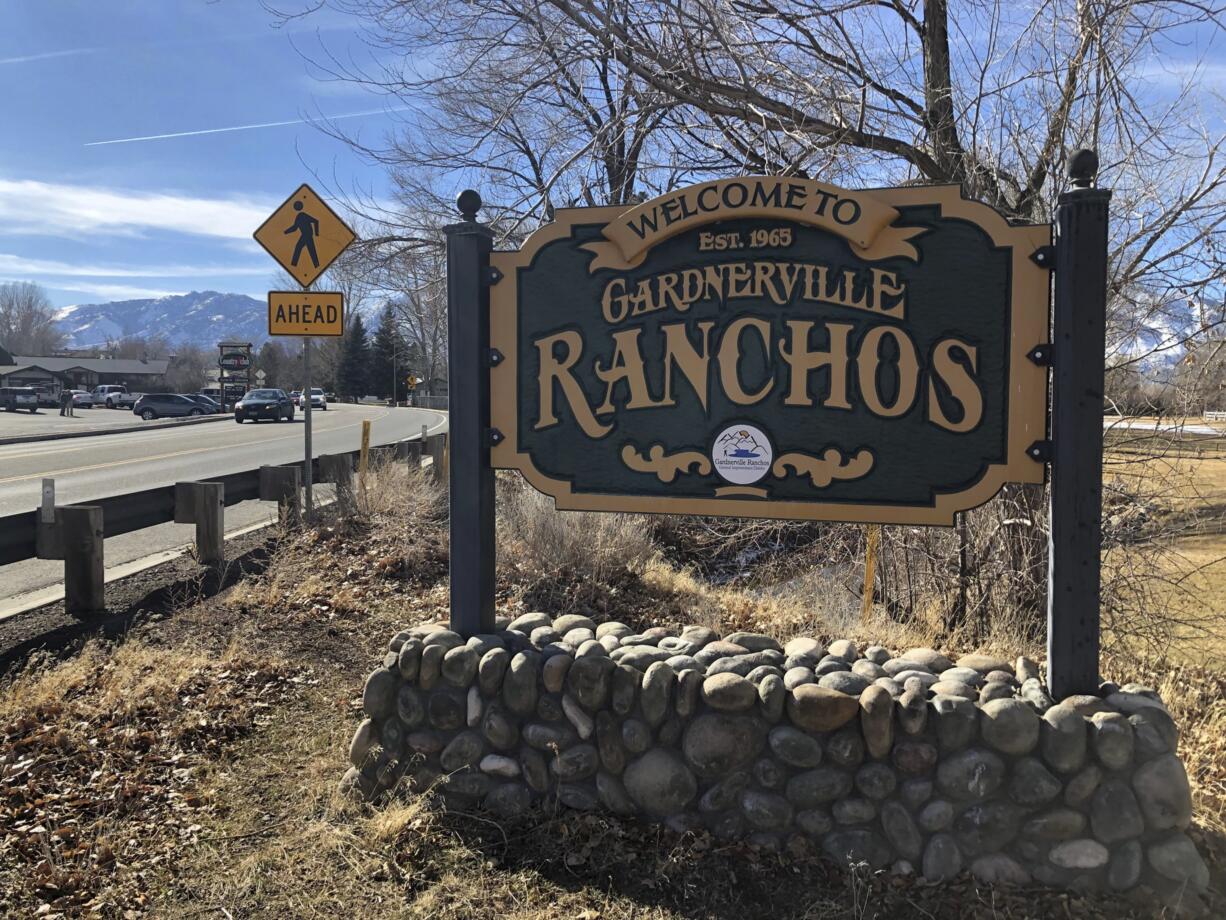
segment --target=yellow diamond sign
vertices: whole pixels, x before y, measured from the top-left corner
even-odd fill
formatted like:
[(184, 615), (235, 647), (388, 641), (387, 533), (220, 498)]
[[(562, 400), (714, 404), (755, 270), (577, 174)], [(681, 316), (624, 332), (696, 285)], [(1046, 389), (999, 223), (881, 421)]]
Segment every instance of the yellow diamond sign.
[(303, 184), (257, 229), (253, 238), (295, 279), (305, 287), (313, 283), (355, 239), (355, 234), (308, 185)]

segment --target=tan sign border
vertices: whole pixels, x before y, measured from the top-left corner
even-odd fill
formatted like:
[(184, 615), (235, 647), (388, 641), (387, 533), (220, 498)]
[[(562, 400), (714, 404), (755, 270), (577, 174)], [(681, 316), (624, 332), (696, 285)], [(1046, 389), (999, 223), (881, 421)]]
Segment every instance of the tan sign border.
[[(611, 223), (630, 209), (622, 207), (559, 209), (554, 222), (533, 233), (519, 250), (491, 253), (491, 265), (502, 273), (503, 280), (490, 289), (490, 345), (505, 357), (490, 373), (491, 423), (505, 438), (491, 449), (491, 463), (495, 468), (518, 469), (533, 487), (554, 498), (558, 509), (645, 513), (664, 513), (866, 523), (953, 525), (955, 513), (985, 504), (1008, 482), (1041, 483), (1046, 467), (1025, 452), (1031, 445), (1046, 438), (1047, 406), (1047, 370), (1028, 359), (1028, 352), (1049, 340), (1050, 273), (1029, 258), (1036, 250), (1051, 243), (1051, 225), (1011, 225), (988, 205), (963, 198), (958, 185), (892, 188), (842, 193), (893, 207), (938, 205), (943, 218), (965, 219), (985, 231), (997, 247), (1010, 247), (1012, 287), (1008, 398), (1007, 463), (989, 465), (981, 479), (967, 489), (938, 495), (933, 506), (871, 505), (838, 502), (611, 495), (572, 492), (571, 483), (545, 475), (518, 446), (518, 349), (516, 340), (518, 311), (517, 269), (529, 266), (543, 245), (569, 237), (574, 224)], [(796, 222), (796, 212), (782, 209), (758, 209), (752, 216)], [(728, 209), (707, 212), (709, 222), (746, 217), (744, 212)], [(753, 181), (758, 176), (720, 182)]]

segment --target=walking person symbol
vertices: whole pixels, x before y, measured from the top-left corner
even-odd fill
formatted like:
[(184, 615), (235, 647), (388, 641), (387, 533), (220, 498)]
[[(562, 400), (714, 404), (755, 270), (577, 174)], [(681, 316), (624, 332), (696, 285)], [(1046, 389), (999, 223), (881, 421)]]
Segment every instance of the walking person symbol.
[(303, 249), (306, 249), (315, 268), (319, 268), (319, 262), (315, 247), (314, 237), (319, 233), (319, 221), (304, 211), (301, 201), (295, 201), (293, 205), (294, 210), (298, 213), (292, 225), (283, 232), (287, 235), (296, 232), (300, 234), (294, 249), (291, 264), (296, 267)]

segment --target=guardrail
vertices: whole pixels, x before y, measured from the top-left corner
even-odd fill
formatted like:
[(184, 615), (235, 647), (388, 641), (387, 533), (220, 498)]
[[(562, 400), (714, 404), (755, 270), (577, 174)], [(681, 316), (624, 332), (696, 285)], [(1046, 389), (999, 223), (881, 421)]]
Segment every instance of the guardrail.
[[(65, 560), (65, 602), (68, 613), (87, 614), (105, 610), (103, 575), (103, 540), (169, 522), (196, 524), (196, 554), (201, 563), (216, 564), (224, 561), (224, 507), (255, 499), (279, 502), (283, 515), (298, 518), (305, 461), (275, 466), (265, 466), (195, 482), (184, 482), (68, 505), (55, 505), (53, 480), (44, 480), (42, 505), (36, 510), (0, 517), (0, 566), (35, 558)], [(401, 460), (420, 463), (425, 457), (431, 458), (435, 478), (442, 479), (446, 434), (427, 435), (424, 428), (421, 434), (390, 444), (369, 448), (368, 460)], [(352, 473), (357, 469), (361, 450), (317, 456), (312, 462), (313, 482), (335, 484), (339, 501), (352, 500)]]

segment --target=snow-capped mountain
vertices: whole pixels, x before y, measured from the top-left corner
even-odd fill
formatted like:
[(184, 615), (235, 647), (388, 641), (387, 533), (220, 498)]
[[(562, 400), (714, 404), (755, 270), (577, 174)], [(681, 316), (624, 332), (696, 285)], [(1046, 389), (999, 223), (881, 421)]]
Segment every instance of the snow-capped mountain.
[(68, 346), (72, 348), (96, 347), (131, 336), (163, 336), (173, 343), (187, 342), (203, 346), (213, 346), (222, 339), (236, 339), (261, 345), (267, 338), (267, 308), (265, 302), (242, 294), (201, 291), (155, 298), (69, 306), (57, 311), (57, 323), (68, 337)]

